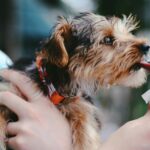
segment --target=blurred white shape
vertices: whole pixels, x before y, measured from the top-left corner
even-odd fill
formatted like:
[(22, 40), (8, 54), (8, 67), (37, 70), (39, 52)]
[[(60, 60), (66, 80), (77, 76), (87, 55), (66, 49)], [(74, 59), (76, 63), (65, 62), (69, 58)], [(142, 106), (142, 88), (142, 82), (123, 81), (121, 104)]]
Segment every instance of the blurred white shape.
[(150, 90), (146, 91), (143, 95), (142, 93), (142, 97), (146, 103), (149, 103), (150, 101)]
[(75, 11), (80, 12), (87, 11), (91, 11), (95, 10), (95, 6), (96, 7), (94, 2), (91, 0), (79, 0), (81, 1), (75, 0), (62, 0), (62, 1), (74, 9)]
[(5, 53), (0, 50), (0, 69), (9, 68), (7, 67), (13, 64), (12, 60), (5, 54)]

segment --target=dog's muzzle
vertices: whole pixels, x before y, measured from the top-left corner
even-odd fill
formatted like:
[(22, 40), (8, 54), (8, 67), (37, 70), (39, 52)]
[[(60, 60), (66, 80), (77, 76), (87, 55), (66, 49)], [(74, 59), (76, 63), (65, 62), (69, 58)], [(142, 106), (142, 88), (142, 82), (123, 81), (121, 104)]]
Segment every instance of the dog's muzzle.
[(142, 53), (143, 54), (147, 54), (150, 48), (150, 46), (146, 44), (142, 44), (142, 46), (141, 44), (139, 48)]

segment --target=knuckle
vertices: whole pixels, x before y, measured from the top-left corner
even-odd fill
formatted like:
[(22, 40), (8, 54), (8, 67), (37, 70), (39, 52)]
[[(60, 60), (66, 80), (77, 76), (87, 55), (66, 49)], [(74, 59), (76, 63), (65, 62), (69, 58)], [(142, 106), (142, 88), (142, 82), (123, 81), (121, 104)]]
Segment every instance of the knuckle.
[(38, 121), (39, 117), (39, 113), (35, 110), (32, 108), (30, 110), (30, 116), (29, 114), (30, 118), (31, 119), (35, 120), (35, 117)]
[(28, 81), (30, 79), (25, 75), (26, 74), (20, 71), (16, 71), (12, 70), (11, 73), (11, 77), (14, 81), (18, 80), (16, 81), (24, 83)]
[(16, 71), (12, 70), (11, 75), (11, 77), (14, 81), (16, 78), (19, 82), (22, 77), (20, 73), (18, 72), (20, 71)]
[(31, 80), (24, 74), (19, 72), (17, 72), (18, 80), (21, 82), (25, 83)]
[(0, 96), (1, 98), (5, 98), (13, 95), (12, 94), (10, 91), (2, 91), (4, 92), (0, 92)]
[(12, 77), (16, 77), (18, 73), (17, 71), (11, 70), (11, 75)]
[(38, 106), (34, 103), (35, 104), (30, 103), (29, 105), (28, 103), (28, 116), (33, 116), (38, 114), (39, 110), (39, 106)]
[(28, 105), (28, 114), (29, 116), (33, 114), (31, 113), (34, 113), (34, 109), (32, 105)]
[(23, 149), (23, 148), (25, 144), (25, 140), (21, 137), (17, 137), (14, 142), (14, 143), (18, 149)]
[(29, 133), (30, 131), (30, 126), (27, 122), (25, 125), (22, 125), (21, 130), (23, 133)]
[(36, 90), (33, 94), (33, 98), (38, 100), (39, 99), (43, 97), (43, 94), (38, 88), (36, 84), (34, 87), (35, 91)]

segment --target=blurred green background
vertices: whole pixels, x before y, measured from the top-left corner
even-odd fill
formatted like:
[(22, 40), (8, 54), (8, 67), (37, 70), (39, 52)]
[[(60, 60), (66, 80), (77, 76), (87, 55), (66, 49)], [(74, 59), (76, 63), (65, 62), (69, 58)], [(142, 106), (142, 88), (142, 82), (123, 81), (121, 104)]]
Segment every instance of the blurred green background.
[[(131, 14), (135, 15), (140, 22), (140, 28), (136, 32), (137, 36), (141, 36), (145, 37), (150, 38), (150, 1), (148, 0), (4, 0), (0, 0), (0, 48), (5, 52), (14, 60), (15, 60), (21, 57), (33, 57), (37, 48), (39, 47), (40, 41), (48, 36), (51, 31), (51, 28), (54, 24), (56, 20), (58, 15), (72, 16), (79, 12), (89, 11), (103, 15), (111, 16), (114, 15), (121, 17), (123, 14), (127, 15)], [(101, 108), (104, 120), (105, 127), (108, 133), (107, 134), (105, 130), (104, 138), (108, 135), (114, 130), (127, 121), (137, 118), (141, 116), (146, 112), (147, 106), (140, 95), (150, 88), (149, 80), (148, 78), (148, 82), (140, 88), (136, 89), (132, 89), (121, 87), (117, 87), (109, 89), (105, 89), (101, 90), (96, 102), (99, 107)]]

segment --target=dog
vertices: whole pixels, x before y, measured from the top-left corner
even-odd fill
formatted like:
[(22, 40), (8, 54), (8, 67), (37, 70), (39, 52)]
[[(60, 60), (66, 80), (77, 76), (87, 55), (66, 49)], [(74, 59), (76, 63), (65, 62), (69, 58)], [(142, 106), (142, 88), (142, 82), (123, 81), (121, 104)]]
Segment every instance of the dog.
[[(98, 109), (93, 104), (93, 98), (100, 88), (115, 85), (120, 85), (130, 87), (138, 87), (145, 83), (147, 78), (145, 69), (141, 67), (140, 63), (143, 59), (143, 56), (148, 52), (149, 48), (146, 39), (136, 37), (131, 32), (136, 29), (138, 24), (132, 15), (125, 16), (121, 19), (116, 17), (106, 17), (90, 13), (81, 13), (70, 20), (63, 17), (59, 17), (51, 35), (43, 43), (41, 47), (41, 51), (37, 53), (36, 60), (31, 64), (27, 64), (22, 67), (18, 67), (17, 64), (21, 64), (21, 61), (14, 64), (11, 69), (21, 70), (37, 83), (44, 94), (50, 98), (50, 99), (68, 120), (72, 130), (72, 142), (74, 150), (100, 150), (101, 144), (100, 136), (101, 122)], [(17, 117), (9, 110), (2, 106), (1, 107), (0, 120), (3, 120), (1, 131), (3, 137), (5, 133), (4, 128), (8, 120), (17, 120)], [(1, 90), (3, 86), (8, 87), (5, 82), (1, 82)], [(0, 148), (6, 149), (3, 142)]]

